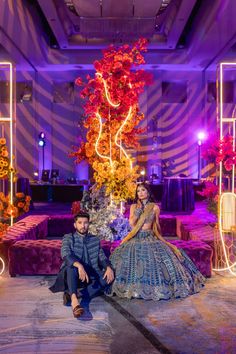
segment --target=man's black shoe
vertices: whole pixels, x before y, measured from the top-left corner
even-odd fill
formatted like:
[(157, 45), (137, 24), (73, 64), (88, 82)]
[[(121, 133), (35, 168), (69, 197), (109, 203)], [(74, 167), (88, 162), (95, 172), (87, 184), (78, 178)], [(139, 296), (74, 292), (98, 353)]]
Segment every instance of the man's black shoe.
[(66, 306), (71, 306), (71, 299), (70, 295), (66, 292), (64, 292), (63, 297), (63, 305)]

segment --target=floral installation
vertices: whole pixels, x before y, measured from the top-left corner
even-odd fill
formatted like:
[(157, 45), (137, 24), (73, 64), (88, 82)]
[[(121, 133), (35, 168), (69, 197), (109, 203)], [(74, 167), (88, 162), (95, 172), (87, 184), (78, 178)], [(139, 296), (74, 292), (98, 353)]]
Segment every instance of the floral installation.
[(11, 204), (9, 195), (7, 196), (2, 192), (0, 192), (0, 220), (4, 223), (8, 224), (9, 221), (11, 217), (16, 218), (29, 211), (30, 201), (31, 201), (31, 197), (26, 195), (23, 193), (16, 193), (15, 198), (14, 196), (13, 204)]
[(113, 240), (118, 240), (122, 239), (131, 231), (131, 227), (129, 223), (129, 220), (122, 215), (118, 216), (110, 223), (110, 228), (112, 229), (113, 235)]
[[(217, 133), (210, 135), (208, 139), (202, 146), (202, 157), (209, 162), (214, 164), (216, 169), (222, 162), (222, 169), (224, 177), (228, 177), (233, 167), (236, 163), (236, 153), (233, 147), (233, 136), (229, 134), (225, 135), (221, 140), (218, 131)], [(218, 214), (218, 210), (219, 188), (216, 184), (210, 181), (206, 181), (203, 191), (198, 193), (206, 198), (208, 206), (208, 210), (216, 215)], [(222, 190), (224, 189), (224, 185), (222, 185)]]
[(8, 150), (6, 144), (6, 139), (4, 138), (0, 138), (0, 179), (4, 179), (9, 177), (10, 176), (10, 172), (14, 172), (13, 171), (10, 165), (10, 162)]
[(218, 213), (218, 207), (219, 191), (219, 187), (212, 182), (213, 181), (207, 181), (207, 179), (204, 183), (204, 187), (202, 191), (197, 191), (198, 194), (206, 198), (207, 206), (208, 211), (216, 215), (217, 217)]
[(124, 45), (118, 48), (112, 45), (103, 52), (103, 58), (94, 62), (95, 72), (95, 77), (87, 76), (87, 82), (85, 83), (78, 77), (75, 84), (83, 86), (80, 96), (86, 100), (84, 108), (86, 118), (84, 122), (84, 126), (87, 130), (86, 141), (81, 142), (80, 147), (74, 147), (74, 151), (69, 154), (70, 157), (74, 157), (76, 163), (80, 163), (83, 159), (87, 160), (94, 170), (94, 177), (97, 189), (104, 185), (106, 185), (106, 195), (112, 195), (113, 200), (118, 202), (133, 197), (135, 186), (134, 184), (138, 176), (137, 171), (137, 166), (133, 168), (132, 163), (133, 162), (126, 149), (135, 148), (139, 146), (138, 139), (138, 135), (145, 130), (137, 127), (144, 116), (140, 111), (139, 107), (138, 98), (145, 86), (151, 83), (151, 76), (143, 70), (130, 70), (134, 67), (145, 63), (144, 58), (141, 52), (147, 51), (147, 39), (140, 39), (132, 46), (128, 45)]
[(89, 211), (90, 219), (90, 223), (89, 230), (92, 234), (97, 235), (100, 239), (104, 240), (111, 241), (122, 239), (126, 236), (131, 229), (129, 222), (120, 212), (114, 204), (106, 207), (108, 208), (102, 208), (98, 210), (92, 209)]
[(7, 230), (9, 226), (8, 224), (0, 222), (0, 239), (3, 237)]
[(113, 241), (114, 237), (110, 224), (116, 216), (117, 214), (117, 208), (114, 206), (106, 207), (108, 208), (104, 208), (97, 210), (93, 209), (89, 211), (90, 218), (90, 222), (89, 231), (100, 239), (109, 241)]
[(119, 239), (121, 239), (127, 235), (130, 230), (129, 222), (117, 208), (115, 204), (110, 204), (110, 199), (106, 195), (105, 185), (101, 189), (97, 189), (94, 185), (89, 191), (84, 191), (82, 199), (80, 203), (81, 210), (84, 210), (88, 212), (90, 216), (90, 222), (89, 231), (93, 234), (97, 236), (102, 240), (113, 241)]
[(232, 166), (236, 164), (236, 153), (233, 148), (233, 137), (229, 134), (225, 135), (221, 140), (218, 133), (210, 136), (208, 140), (202, 145), (202, 157), (206, 160), (213, 163), (217, 166), (222, 162), (223, 168), (223, 172), (225, 175), (232, 170)]
[(17, 216), (21, 216), (23, 214), (28, 212), (29, 210), (31, 199), (32, 198), (28, 195), (23, 194), (25, 193), (20, 192), (18, 193), (16, 193), (13, 204), (18, 209), (17, 214)]

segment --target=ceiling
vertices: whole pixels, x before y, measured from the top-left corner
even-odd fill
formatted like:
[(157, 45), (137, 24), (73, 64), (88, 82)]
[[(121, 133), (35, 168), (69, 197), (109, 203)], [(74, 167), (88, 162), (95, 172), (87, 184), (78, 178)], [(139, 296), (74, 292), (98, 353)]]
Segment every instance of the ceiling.
[(75, 50), (90, 46), (94, 48), (99, 48), (110, 43), (122, 43), (128, 41), (132, 41), (140, 37), (144, 37), (149, 39), (152, 48), (165, 49), (169, 49), (176, 48), (182, 33), (191, 15), (193, 8), (197, 4), (197, 0), (145, 0), (115, 0), (53, 0), (49, 2), (48, 0), (38, 0), (38, 3), (56, 40), (54, 47), (58, 46), (61, 49), (71, 49)]
[(15, 62), (20, 70), (51, 71), (88, 70), (93, 69), (93, 62), (102, 56), (101, 49), (105, 48), (110, 44), (120, 45), (124, 43), (131, 43), (141, 37), (148, 38), (148, 51), (145, 55), (146, 62), (145, 67), (152, 70), (184, 71), (189, 70), (210, 70), (215, 71), (216, 64), (221, 60), (225, 59), (236, 60), (236, 0), (230, 0), (69, 0), (11, 0), (2, 2), (0, 14), (0, 59), (8, 58)]

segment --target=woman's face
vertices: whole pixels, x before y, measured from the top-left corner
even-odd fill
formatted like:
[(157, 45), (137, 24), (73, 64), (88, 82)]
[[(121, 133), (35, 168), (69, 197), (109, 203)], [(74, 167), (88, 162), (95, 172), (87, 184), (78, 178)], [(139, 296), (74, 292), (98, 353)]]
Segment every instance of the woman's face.
[(147, 190), (144, 186), (138, 186), (137, 191), (137, 195), (139, 200), (145, 200), (149, 198), (149, 194)]

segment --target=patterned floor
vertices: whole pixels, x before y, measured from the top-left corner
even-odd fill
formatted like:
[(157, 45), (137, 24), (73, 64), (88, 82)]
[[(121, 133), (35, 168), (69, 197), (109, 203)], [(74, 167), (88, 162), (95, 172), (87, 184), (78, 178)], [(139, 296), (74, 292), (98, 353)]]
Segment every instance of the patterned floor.
[(175, 353), (184, 354), (236, 354), (236, 278), (216, 276), (207, 281), (206, 285), (202, 292), (184, 299), (154, 302), (134, 299), (129, 301), (115, 298), (98, 297), (89, 304), (89, 311), (79, 320), (73, 319), (71, 308), (62, 306), (62, 294), (52, 294), (48, 289), (54, 278), (37, 276), (10, 278), (5, 274), (0, 280), (0, 353), (42, 353), (46, 354), (55, 353), (77, 353), (90, 354), (94, 353), (131, 354)]

